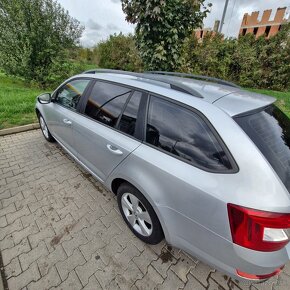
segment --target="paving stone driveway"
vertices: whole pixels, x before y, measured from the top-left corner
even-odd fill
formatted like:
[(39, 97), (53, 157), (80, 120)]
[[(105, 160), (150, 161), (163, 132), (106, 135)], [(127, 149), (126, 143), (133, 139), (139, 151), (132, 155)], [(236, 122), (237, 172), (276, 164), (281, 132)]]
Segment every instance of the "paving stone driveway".
[(119, 213), (115, 196), (106, 190), (67, 155), (58, 145), (46, 142), (38, 129), (29, 132), (0, 137), (0, 246), (7, 283), (10, 290), (19, 289), (134, 289), (235, 289), (290, 289), (290, 268), (288, 264), (283, 274), (264, 283), (252, 285), (243, 284), (233, 281), (226, 276), (178, 250), (170, 247), (164, 242), (156, 246), (148, 246), (140, 241), (128, 230)]

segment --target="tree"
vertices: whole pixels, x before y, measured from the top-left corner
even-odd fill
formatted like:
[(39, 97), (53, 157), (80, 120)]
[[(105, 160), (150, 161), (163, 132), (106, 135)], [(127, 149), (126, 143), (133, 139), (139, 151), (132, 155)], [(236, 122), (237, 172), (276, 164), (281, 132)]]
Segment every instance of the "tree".
[[(33, 80), (42, 84), (46, 84), (46, 77), (54, 70), (56, 66), (61, 69), (59, 62), (64, 62), (67, 56), (68, 49), (73, 47), (78, 43), (82, 33), (83, 28), (77, 20), (73, 18), (54, 0), (0, 0), (0, 66), (7, 73), (22, 77), (28, 80)], [(68, 66), (63, 66), (66, 70)]]
[(203, 20), (209, 11), (207, 6), (204, 5), (205, 0), (122, 0), (122, 6), (123, 10), (126, 15), (126, 20), (131, 23), (136, 24), (136, 33), (137, 45), (140, 51), (141, 58), (143, 59), (146, 69), (155, 70), (174, 70), (178, 68), (180, 61), (181, 48), (185, 38), (191, 34), (194, 29), (201, 26)]
[(133, 71), (140, 71), (142, 67), (142, 63), (139, 54), (137, 50), (133, 36), (131, 35), (126, 36), (121, 33), (119, 34), (110, 35), (110, 36), (106, 41), (100, 42), (96, 48), (96, 53), (99, 59), (99, 66), (103, 68), (116, 69), (126, 70)]

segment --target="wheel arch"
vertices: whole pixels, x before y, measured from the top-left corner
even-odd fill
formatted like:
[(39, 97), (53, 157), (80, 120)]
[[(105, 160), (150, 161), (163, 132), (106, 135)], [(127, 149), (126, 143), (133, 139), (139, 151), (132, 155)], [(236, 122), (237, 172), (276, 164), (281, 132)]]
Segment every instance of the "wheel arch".
[(134, 181), (129, 178), (123, 177), (116, 177), (111, 180), (109, 187), (112, 192), (116, 195), (117, 195), (118, 188), (124, 183), (127, 183), (134, 187), (141, 192), (144, 197), (146, 198), (153, 208), (158, 218), (161, 225), (162, 230), (166, 240), (170, 243), (169, 233), (167, 227), (163, 218), (159, 210), (157, 205), (155, 204), (153, 199), (151, 198), (149, 194), (147, 194), (143, 188)]
[(41, 114), (39, 109), (37, 108), (35, 108), (35, 111), (38, 118), (40, 114)]
[(118, 188), (119, 188), (122, 183), (128, 183), (135, 187), (139, 190), (137, 187), (126, 180), (122, 178), (116, 178), (112, 180), (110, 188), (112, 192), (116, 195), (117, 195)]

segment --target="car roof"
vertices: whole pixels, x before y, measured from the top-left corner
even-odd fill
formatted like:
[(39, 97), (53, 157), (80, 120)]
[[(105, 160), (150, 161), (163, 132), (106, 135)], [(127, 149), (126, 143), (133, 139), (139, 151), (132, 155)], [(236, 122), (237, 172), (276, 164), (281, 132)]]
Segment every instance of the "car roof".
[[(182, 75), (188, 76), (186, 74), (174, 75), (165, 75), (157, 73), (136, 73), (113, 70), (95, 70), (86, 72), (81, 76), (87, 76), (120, 83), (137, 87), (141, 89), (160, 94), (160, 89), (164, 88), (163, 94), (180, 102), (179, 93), (173, 94), (172, 95), (172, 90), (178, 91), (190, 95), (190, 98), (199, 98), (201, 101), (209, 103), (221, 109), (231, 116), (242, 114), (251, 111), (266, 107), (276, 101), (275, 98), (259, 94), (245, 90), (231, 83), (221, 80), (213, 78), (207, 78), (213, 81), (208, 81), (187, 77), (182, 77)], [(168, 95), (168, 90), (171, 91), (170, 95)], [(215, 81), (221, 82), (220, 83), (214, 82)]]

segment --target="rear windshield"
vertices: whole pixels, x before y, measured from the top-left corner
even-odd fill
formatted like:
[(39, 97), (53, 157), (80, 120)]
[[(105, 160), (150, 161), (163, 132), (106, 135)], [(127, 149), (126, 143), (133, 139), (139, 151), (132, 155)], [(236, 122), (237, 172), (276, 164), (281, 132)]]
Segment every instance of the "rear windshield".
[(235, 117), (235, 120), (253, 141), (270, 163), (290, 193), (290, 119), (279, 109), (276, 106), (272, 105), (262, 111), (245, 116)]

